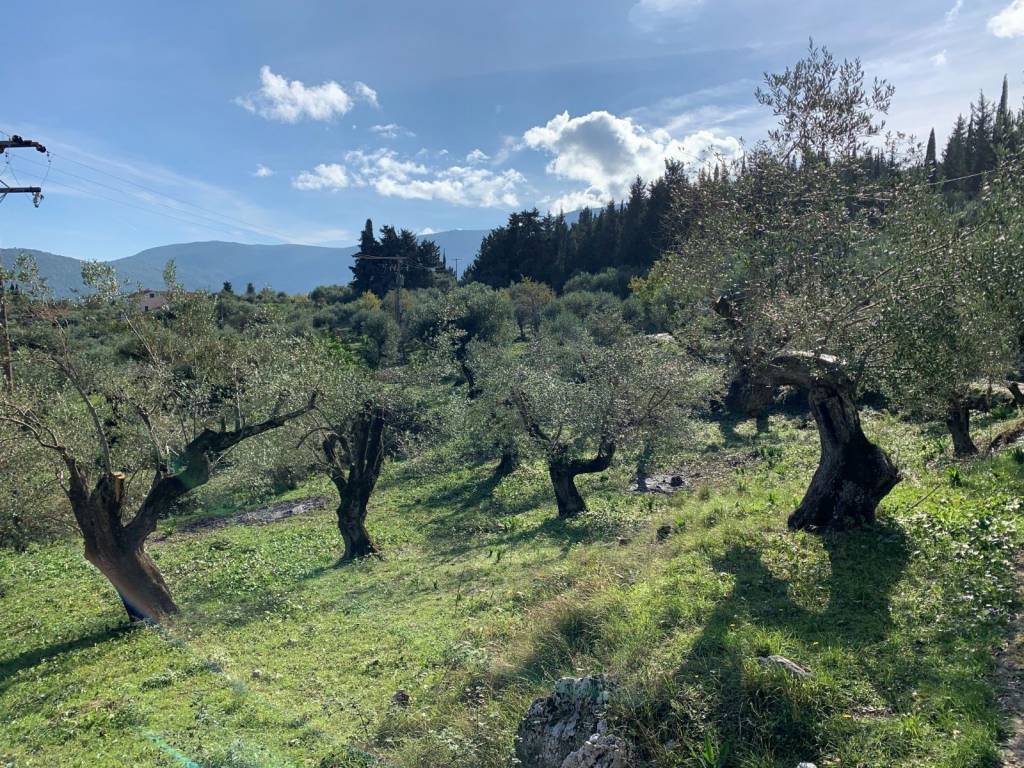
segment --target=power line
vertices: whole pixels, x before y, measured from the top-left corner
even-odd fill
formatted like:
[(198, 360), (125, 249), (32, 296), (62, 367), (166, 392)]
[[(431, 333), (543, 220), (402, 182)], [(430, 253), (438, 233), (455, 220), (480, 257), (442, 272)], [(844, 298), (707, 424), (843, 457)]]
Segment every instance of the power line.
[[(154, 200), (106, 183), (60, 168), (54, 168), (53, 171), (118, 193), (129, 195), (153, 205), (157, 205), (179, 214), (209, 221), (219, 226), (221, 232), (229, 232), (227, 228), (240, 229), (275, 238), (283, 243), (295, 243), (305, 245), (312, 245), (269, 229), (226, 214), (220, 214), (210, 210), (116, 175), (105, 172), (90, 165), (62, 156), (52, 155), (66, 161), (75, 163), (108, 177), (136, 187), (157, 197), (176, 202), (203, 212), (199, 213), (157, 200)], [(74, 189), (75, 187), (65, 182), (63, 186)], [(109, 199), (97, 194), (102, 199)], [(160, 215), (159, 211), (151, 211)]]
[[(208, 216), (214, 217), (219, 220), (244, 229), (273, 237), (285, 243), (290, 243), (301, 242), (275, 231), (227, 214), (216, 212), (202, 206), (155, 189), (126, 177), (106, 171), (95, 166), (67, 156), (50, 153), (52, 157), (57, 157), (64, 161), (69, 162), (123, 183), (127, 184), (157, 196), (197, 210)], [(74, 174), (69, 171), (56, 169), (60, 172), (100, 185), (98, 181)], [(162, 203), (154, 201), (173, 210), (180, 210)], [(189, 211), (180, 211), (189, 215), (196, 215)]]
[[(150, 203), (187, 216), (192, 216), (198, 219), (205, 219), (216, 224), (223, 226), (229, 222), (184, 210), (180, 208), (163, 203), (157, 200), (149, 200)], [(111, 191), (119, 193), (124, 192), (120, 188), (110, 185), (58, 168), (53, 171), (61, 176), (68, 176)], [(71, 189), (70, 185), (63, 184)], [(146, 198), (136, 198), (144, 200)]]
[(200, 227), (223, 235), (231, 232), (223, 227), (214, 227), (199, 221), (183, 218), (132, 203), (128, 201), (104, 195), (93, 190), (73, 185), (63, 181), (54, 180), (49, 182), (51, 186), (55, 185), (70, 190), (78, 192), (112, 203), (129, 207), (147, 213), (164, 217), (187, 225)]

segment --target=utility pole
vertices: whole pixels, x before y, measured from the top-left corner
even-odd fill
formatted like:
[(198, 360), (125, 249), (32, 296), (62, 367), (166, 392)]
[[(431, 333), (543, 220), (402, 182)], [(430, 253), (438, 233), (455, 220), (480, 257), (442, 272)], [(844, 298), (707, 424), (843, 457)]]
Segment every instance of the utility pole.
[[(0, 342), (3, 355), (3, 371), (5, 386), (8, 395), (14, 395), (13, 353), (11, 340), (7, 300), (7, 281), (12, 276), (0, 263)], [(4, 155), (9, 149), (32, 148), (43, 154), (47, 153), (46, 147), (38, 142), (24, 139), (16, 134), (5, 140), (0, 140), (0, 155)], [(31, 193), (34, 205), (37, 209), (42, 199), (42, 189), (36, 186), (11, 187), (0, 179), (0, 202), (9, 194)]]
[(395, 306), (394, 310), (396, 323), (400, 331), (401, 328), (401, 311), (400, 296), (404, 281), (404, 277), (402, 273), (405, 263), (409, 261), (411, 257), (405, 256), (375, 256), (358, 253), (353, 256), (357, 259), (371, 261), (388, 261), (394, 263), (395, 273)]
[[(0, 140), (0, 154), (5, 154), (9, 149), (24, 148), (32, 148), (43, 154), (47, 153), (46, 147), (38, 142), (24, 139), (20, 136), (14, 135), (6, 140)], [(16, 194), (23, 193), (32, 195), (34, 207), (38, 207), (42, 199), (42, 191), (40, 187), (34, 186), (26, 186), (12, 187), (0, 180), (0, 201), (4, 200), (7, 194)]]

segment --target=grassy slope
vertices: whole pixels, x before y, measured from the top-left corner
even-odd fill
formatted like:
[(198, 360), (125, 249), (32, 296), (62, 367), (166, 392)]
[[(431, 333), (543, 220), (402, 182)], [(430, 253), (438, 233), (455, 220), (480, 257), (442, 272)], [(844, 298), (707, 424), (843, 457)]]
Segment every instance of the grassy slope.
[[(1021, 537), (1017, 527), (1024, 470), (1009, 454), (955, 471), (924, 466), (936, 439), (876, 417), (869, 427), (900, 459), (908, 478), (886, 499), (878, 528), (825, 539), (786, 533), (784, 522), (815, 464), (816, 436), (797, 422), (773, 417), (770, 432), (757, 434), (751, 422), (726, 431), (710, 426), (695, 444), (712, 446), (688, 459), (700, 476), (693, 489), (672, 498), (626, 495), (624, 469), (588, 483), (592, 513), (572, 523), (554, 520), (543, 471), (528, 468), (491, 490), (485, 467), (420, 474), (410, 465), (390, 469), (369, 519), (387, 559), (332, 568), (340, 546), (329, 511), (272, 524), (177, 535), (151, 548), (185, 612), (173, 628), (125, 631), (113, 593), (71, 544), (0, 556), (0, 766), (256, 766), (361, 765), (365, 749), (399, 765), (506, 765), (515, 724), (529, 701), (561, 674), (604, 670), (616, 677), (615, 726), (631, 735), (658, 765), (792, 766), (800, 759), (841, 766), (992, 766), (1001, 723), (991, 681), (993, 648), (1000, 642), (1014, 593), (1009, 560)], [(806, 682), (757, 665), (757, 655), (782, 652), (815, 672)], [(669, 520), (678, 528), (665, 544), (654, 543), (653, 528)], [(413, 697), (407, 709), (389, 704), (399, 687)], [(329, 491), (314, 483), (304, 493)]]

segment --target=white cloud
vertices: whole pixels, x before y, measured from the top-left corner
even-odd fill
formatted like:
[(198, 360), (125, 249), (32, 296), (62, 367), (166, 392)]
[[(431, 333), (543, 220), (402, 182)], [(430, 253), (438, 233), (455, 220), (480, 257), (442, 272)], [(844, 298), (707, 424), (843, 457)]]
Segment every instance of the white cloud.
[(417, 234), (425, 236), (425, 235), (429, 235), (434, 234), (438, 231), (428, 226), (420, 230)]
[(377, 91), (361, 81), (357, 81), (352, 85), (358, 98), (370, 104), (375, 108), (379, 108), (379, 104)]
[(619, 117), (606, 111), (597, 111), (572, 119), (567, 112), (556, 115), (545, 125), (531, 128), (522, 136), (525, 146), (544, 151), (553, 156), (546, 168), (547, 172), (560, 178), (583, 182), (588, 185), (585, 190), (575, 191), (554, 201), (567, 207), (584, 200), (594, 203), (625, 196), (632, 181), (638, 176), (646, 180), (653, 180), (663, 174), (666, 159), (683, 162), (691, 172), (696, 172), (702, 165), (722, 159), (729, 160), (739, 157), (742, 148), (738, 139), (730, 136), (719, 136), (708, 130), (699, 130), (678, 140), (664, 129), (647, 130), (627, 117)]
[(931, 63), (936, 67), (944, 67), (947, 63), (947, 51), (944, 49), (932, 57), (931, 58)]
[(337, 190), (351, 186), (372, 188), (382, 196), (408, 199), (437, 200), (463, 206), (482, 207), (515, 207), (519, 205), (517, 192), (526, 179), (512, 168), (498, 173), (487, 169), (456, 165), (440, 168), (431, 168), (419, 162), (401, 157), (387, 148), (371, 152), (356, 150), (346, 153), (344, 165), (334, 163), (317, 165), (312, 172), (303, 172), (293, 180), (293, 187), (306, 190)]
[(964, 3), (964, 0), (956, 0), (955, 4), (945, 13), (945, 21), (947, 25), (953, 23), (959, 15)]
[(412, 137), (416, 135), (413, 132), (406, 129), (401, 125), (394, 123), (378, 124), (370, 127), (370, 131), (387, 139), (392, 139), (400, 137)]
[(354, 86), (355, 97), (350, 94), (337, 82), (331, 81), (309, 86), (298, 80), (289, 81), (284, 76), (273, 73), (269, 66), (265, 65), (260, 69), (261, 88), (255, 93), (236, 99), (236, 103), (251, 112), (268, 119), (289, 123), (295, 123), (303, 119), (326, 121), (347, 113), (353, 108), (357, 98), (377, 106), (377, 93), (363, 83), (357, 82)]
[(257, 164), (256, 170), (254, 171), (252, 175), (258, 178), (268, 178), (274, 175), (275, 173), (272, 169), (262, 164)]
[(490, 159), (489, 155), (488, 155), (478, 148), (476, 148), (467, 154), (465, 159), (467, 163), (476, 164), (484, 162)]
[(293, 187), (302, 190), (321, 190), (328, 189), (332, 192), (350, 186), (350, 178), (344, 166), (336, 163), (325, 164), (321, 163), (316, 166), (313, 171), (303, 171), (292, 181)]
[(994, 35), (1001, 38), (1012, 38), (1024, 36), (1024, 0), (1013, 0), (1010, 4), (988, 20), (987, 29)]
[(630, 9), (629, 18), (632, 23), (641, 29), (652, 30), (669, 20), (685, 20), (693, 16), (700, 7), (704, 4), (704, 0), (640, 0)]

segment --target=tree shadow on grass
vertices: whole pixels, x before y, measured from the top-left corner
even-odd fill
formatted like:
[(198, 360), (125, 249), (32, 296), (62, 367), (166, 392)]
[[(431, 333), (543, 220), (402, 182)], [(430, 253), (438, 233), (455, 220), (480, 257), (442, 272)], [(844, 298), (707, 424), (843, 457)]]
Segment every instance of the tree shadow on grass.
[(87, 649), (108, 641), (122, 637), (133, 629), (134, 625), (125, 623), (115, 626), (96, 628), (79, 637), (37, 648), (29, 649), (8, 659), (0, 660), (0, 693), (4, 692), (13, 682), (13, 678), (17, 676), (21, 671), (32, 668), (44, 661), (50, 661), (64, 655)]
[[(669, 699), (681, 691), (701, 691), (713, 701), (710, 720), (717, 730), (717, 738), (725, 753), (724, 766), (747, 751), (768, 749), (778, 760), (794, 764), (816, 754), (822, 746), (817, 743), (822, 711), (813, 690), (801, 688), (786, 670), (770, 667), (751, 675), (750, 664), (774, 652), (770, 647), (750, 648), (732, 630), (743, 620), (767, 631), (776, 630), (809, 644), (855, 651), (876, 694), (891, 708), (895, 703), (882, 675), (873, 674), (872, 648), (884, 642), (892, 629), (889, 601), (906, 567), (910, 553), (903, 530), (890, 524), (823, 537), (831, 568), (823, 586), (830, 596), (824, 610), (809, 609), (792, 601), (787, 582), (775, 576), (763, 562), (761, 551), (749, 546), (735, 546), (711, 562), (716, 571), (734, 574), (733, 590), (715, 608), (672, 681), (671, 690), (658, 695), (667, 714), (671, 710)], [(655, 742), (693, 737), (693, 723), (677, 720), (657, 734)]]

